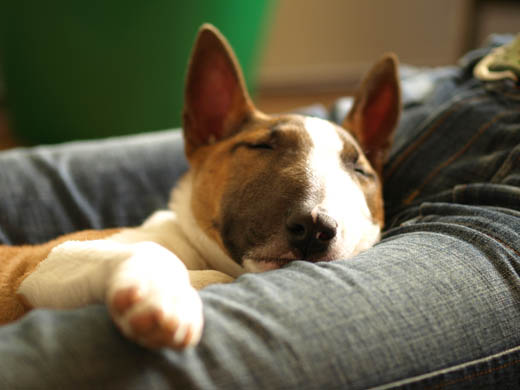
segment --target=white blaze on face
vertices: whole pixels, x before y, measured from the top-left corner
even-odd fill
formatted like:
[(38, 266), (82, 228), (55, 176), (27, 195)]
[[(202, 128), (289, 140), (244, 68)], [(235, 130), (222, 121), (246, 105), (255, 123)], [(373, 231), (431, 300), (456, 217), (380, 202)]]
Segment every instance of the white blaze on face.
[(341, 153), (343, 149), (343, 142), (332, 123), (318, 118), (305, 118), (304, 123), (306, 129), (312, 140), (313, 146), (308, 158), (307, 164), (309, 168), (309, 178), (310, 184), (318, 194), (322, 194), (321, 202), (314, 207), (313, 211), (316, 215), (319, 208), (325, 209), (327, 213), (337, 221), (338, 225), (337, 235), (331, 253), (326, 257), (341, 258), (349, 257), (373, 245), (379, 238), (380, 227), (374, 223), (363, 192), (358, 183), (345, 168), (341, 158)]

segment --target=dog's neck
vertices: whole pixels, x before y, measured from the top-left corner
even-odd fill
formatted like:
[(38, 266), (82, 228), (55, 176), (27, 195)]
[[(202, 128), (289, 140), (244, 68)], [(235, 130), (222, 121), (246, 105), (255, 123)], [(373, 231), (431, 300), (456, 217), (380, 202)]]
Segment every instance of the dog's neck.
[[(244, 273), (244, 269), (229, 257), (216, 242), (209, 237), (201, 228), (197, 222), (192, 212), (192, 175), (189, 171), (180, 181), (172, 192), (169, 204), (169, 208), (175, 213), (176, 218), (176, 222), (191, 247), (199, 258), (206, 264), (207, 268), (221, 271), (231, 276), (236, 277)], [(175, 253), (180, 257), (184, 259), (183, 254)]]

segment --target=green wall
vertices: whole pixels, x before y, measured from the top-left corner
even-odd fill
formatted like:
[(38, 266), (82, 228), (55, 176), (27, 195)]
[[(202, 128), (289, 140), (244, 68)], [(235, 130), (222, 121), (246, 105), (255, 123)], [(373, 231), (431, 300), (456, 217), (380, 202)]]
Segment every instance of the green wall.
[(198, 28), (204, 22), (214, 23), (229, 40), (242, 64), (249, 87), (253, 87), (255, 76), (255, 66), (272, 0), (180, 1), (153, 0), (131, 1), (112, 0), (100, 1), (13, 1), (3, 4), (2, 29), (2, 64), (7, 92), (7, 102), (11, 115), (11, 125), (16, 135), (31, 143), (52, 143), (75, 139), (93, 138), (180, 126), (185, 71), (190, 51)]

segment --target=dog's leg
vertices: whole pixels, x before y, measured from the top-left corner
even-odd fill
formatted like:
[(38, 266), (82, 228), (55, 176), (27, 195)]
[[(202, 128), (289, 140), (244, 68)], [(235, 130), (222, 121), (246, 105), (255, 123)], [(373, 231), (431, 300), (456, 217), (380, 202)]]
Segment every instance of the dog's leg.
[(212, 284), (221, 283), (229, 283), (235, 280), (234, 278), (226, 274), (219, 271), (213, 270), (189, 270), (189, 275), (190, 283), (195, 289), (200, 290), (205, 287)]
[(54, 248), (46, 259), (40, 263), (32, 273), (23, 280), (17, 292), (31, 307), (74, 308), (97, 302), (106, 302), (115, 322), (128, 337), (147, 347), (168, 347), (180, 348), (196, 344), (201, 335), (203, 323), (201, 300), (197, 292), (190, 284), (190, 279), (186, 267), (172, 252), (153, 242), (123, 243), (108, 239), (89, 241), (68, 241)]

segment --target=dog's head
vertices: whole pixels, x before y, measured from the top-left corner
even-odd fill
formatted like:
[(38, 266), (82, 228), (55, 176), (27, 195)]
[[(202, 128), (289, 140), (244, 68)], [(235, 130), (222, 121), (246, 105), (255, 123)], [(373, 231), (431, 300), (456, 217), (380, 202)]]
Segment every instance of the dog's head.
[(201, 230), (219, 245), (229, 257), (247, 269), (255, 271), (276, 268), (295, 259), (314, 261), (347, 258), (373, 245), (378, 239), (384, 221), (381, 181), (381, 170), (399, 114), (400, 94), (395, 56), (387, 55), (374, 66), (362, 84), (351, 111), (342, 126), (320, 119), (296, 115), (265, 115), (255, 108), (246, 90), (241, 70), (231, 49), (223, 36), (213, 26), (205, 25), (200, 30), (193, 52), (187, 76), (183, 117), (186, 154), (191, 166), (191, 211)]

